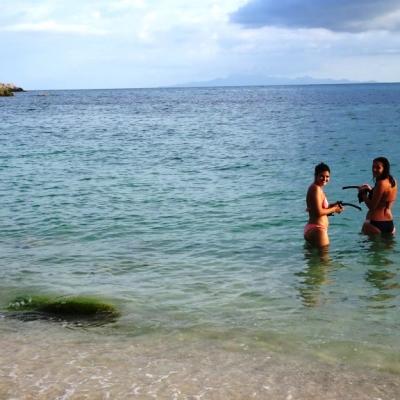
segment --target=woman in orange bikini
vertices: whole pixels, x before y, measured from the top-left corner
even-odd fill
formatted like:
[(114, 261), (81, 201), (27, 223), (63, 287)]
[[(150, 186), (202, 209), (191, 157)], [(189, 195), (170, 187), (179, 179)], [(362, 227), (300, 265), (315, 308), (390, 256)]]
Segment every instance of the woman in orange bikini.
[(306, 241), (315, 246), (321, 248), (329, 245), (328, 226), (329, 226), (328, 215), (335, 213), (340, 213), (343, 211), (343, 207), (339, 203), (329, 204), (322, 188), (329, 182), (330, 176), (330, 170), (327, 164), (321, 163), (315, 167), (314, 181), (308, 189), (306, 200), (307, 206), (307, 210), (309, 214), (309, 218), (308, 222), (304, 228), (304, 237)]
[[(384, 234), (395, 234), (392, 211), (391, 210), (397, 196), (397, 182), (390, 174), (390, 162), (384, 157), (379, 157), (373, 160), (372, 168), (372, 172), (375, 183), (374, 189), (367, 185), (362, 185), (359, 189), (359, 194), (367, 206), (369, 210), (362, 228), (362, 232), (369, 235)], [(372, 191), (372, 195), (368, 193)]]

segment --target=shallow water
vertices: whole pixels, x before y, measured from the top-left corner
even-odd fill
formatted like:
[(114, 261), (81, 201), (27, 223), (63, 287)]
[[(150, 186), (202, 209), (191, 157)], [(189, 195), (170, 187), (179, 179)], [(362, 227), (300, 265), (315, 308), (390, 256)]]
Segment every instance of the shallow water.
[(295, 353), (285, 354), (252, 344), (242, 342), (228, 336), (221, 340), (214, 338), (204, 338), (183, 334), (167, 335), (159, 333), (135, 337), (105, 335), (99, 333), (66, 330), (54, 325), (48, 326), (44, 335), (42, 326), (32, 323), (28, 328), (12, 322), (12, 335), (1, 335), (2, 359), (0, 366), (0, 397), (6, 399), (124, 399), (128, 398), (151, 399), (296, 399), (304, 400), (333, 399), (370, 399), (397, 400), (400, 388), (398, 376), (363, 368), (356, 368), (327, 359), (322, 362)]
[[(326, 380), (339, 375), (344, 383), (328, 390), (327, 398), (397, 398), (400, 394), (396, 381), (400, 375), (399, 246), (397, 237), (372, 240), (359, 234), (365, 213), (350, 208), (331, 219), (329, 253), (320, 254), (305, 247), (301, 233), (306, 219), (304, 196), (317, 162), (324, 161), (331, 165), (332, 179), (326, 190), (329, 199), (357, 203), (356, 193), (341, 186), (371, 182), (370, 162), (375, 156), (386, 155), (392, 162), (393, 174), (398, 177), (400, 84), (287, 87), (61, 91), (19, 93), (13, 98), (0, 98), (0, 167), (2, 200), (0, 238), (0, 305), (5, 316), (7, 304), (19, 295), (93, 295), (114, 303), (123, 314), (115, 323), (99, 327), (62, 326), (44, 321), (24, 322), (0, 318), (0, 342), (9, 352), (0, 362), (0, 376), (7, 377), (0, 391), (14, 398), (64, 398), (107, 398), (104, 390), (85, 392), (94, 376), (105, 381), (112, 398), (125, 398), (130, 381), (144, 398), (248, 398), (254, 392), (260, 398), (319, 398), (327, 389)], [(155, 367), (148, 374), (160, 377), (178, 367), (168, 388), (145, 379), (137, 370), (141, 364)], [(90, 342), (86, 361), (94, 368), (69, 369)], [(70, 378), (75, 381), (79, 369), (85, 382), (72, 389), (68, 384)], [(140, 359), (133, 372), (128, 367), (131, 357)], [(289, 368), (283, 384), (275, 373)], [(32, 379), (39, 381), (37, 391), (27, 391)], [(264, 383), (273, 391), (267, 395), (261, 388)], [(220, 363), (224, 366), (215, 374), (212, 367)], [(47, 389), (53, 380), (59, 382), (57, 388)], [(208, 383), (219, 390), (205, 390)], [(113, 360), (123, 358), (120, 367)], [(54, 367), (45, 367), (51, 358)]]

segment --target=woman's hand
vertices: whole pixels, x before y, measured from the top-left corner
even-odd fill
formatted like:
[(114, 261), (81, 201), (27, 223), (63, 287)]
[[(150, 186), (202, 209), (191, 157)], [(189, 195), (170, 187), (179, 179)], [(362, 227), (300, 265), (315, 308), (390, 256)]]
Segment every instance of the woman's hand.
[(371, 191), (372, 189), (372, 187), (368, 184), (364, 184), (360, 186), (359, 185), (359, 189), (358, 187), (359, 192), (366, 191)]
[(344, 211), (344, 207), (339, 203), (341, 202), (337, 202), (334, 206), (334, 213), (340, 214), (340, 213)]

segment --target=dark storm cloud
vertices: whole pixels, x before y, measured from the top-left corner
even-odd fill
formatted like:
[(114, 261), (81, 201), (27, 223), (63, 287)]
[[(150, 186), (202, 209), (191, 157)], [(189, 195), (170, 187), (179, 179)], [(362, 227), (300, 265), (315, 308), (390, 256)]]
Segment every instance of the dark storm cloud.
[(232, 15), (230, 20), (249, 28), (255, 28), (265, 26), (273, 26), (293, 28), (325, 28), (333, 31), (354, 32), (360, 32), (375, 29), (400, 30), (400, 0), (251, 0)]

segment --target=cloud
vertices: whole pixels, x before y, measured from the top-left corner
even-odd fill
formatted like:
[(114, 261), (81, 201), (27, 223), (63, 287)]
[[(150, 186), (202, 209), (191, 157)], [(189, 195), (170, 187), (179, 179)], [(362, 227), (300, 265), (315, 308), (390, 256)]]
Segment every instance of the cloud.
[(58, 23), (54, 21), (42, 21), (44, 22), (32, 23), (23, 23), (6, 26), (2, 27), (0, 30), (4, 31), (15, 32), (39, 32), (71, 34), (88, 35), (104, 35), (107, 33), (105, 30), (97, 29), (84, 25), (72, 24), (66, 24)]
[[(3, 1), (0, 17), (0, 41), (4, 58), (14, 61), (3, 65), (3, 75), (27, 88), (74, 88), (163, 86), (177, 83), (207, 80), (230, 75), (260, 75), (294, 77), (309, 75), (314, 77), (359, 80), (399, 81), (400, 61), (400, 30), (396, 31), (400, 17), (400, 0), (393, 2), (381, 1), (327, 0), (193, 0), (189, 3), (185, 0), (40, 0), (14, 0), (10, 2)], [(385, 27), (385, 30), (364, 32), (372, 27)], [(243, 25), (247, 27), (261, 29), (243, 29)]]
[(249, 28), (257, 28), (265, 26), (274, 26), (290, 28), (321, 28), (341, 32), (361, 32), (375, 30), (400, 31), (400, 5), (399, 0), (278, 0), (251, 0), (231, 15), (231, 21)]

